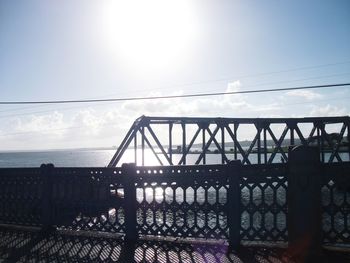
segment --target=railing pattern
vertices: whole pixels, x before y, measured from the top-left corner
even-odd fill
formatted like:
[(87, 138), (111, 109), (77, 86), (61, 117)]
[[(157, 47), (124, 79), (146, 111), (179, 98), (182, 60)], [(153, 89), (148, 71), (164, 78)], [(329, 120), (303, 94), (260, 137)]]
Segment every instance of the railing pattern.
[(121, 190), (123, 190), (123, 183), (121, 179), (121, 169), (71, 168), (55, 168), (50, 171), (50, 176), (54, 178), (53, 182), (52, 197), (51, 201), (54, 209), (52, 221), (62, 229), (85, 230), (93, 230), (117, 233), (125, 233), (125, 209), (122, 197)]
[(332, 164), (334, 165), (324, 164), (323, 168), (324, 173), (322, 187), (321, 185), (322, 197), (322, 209), (323, 213), (322, 217), (323, 223), (323, 232), (324, 242), (331, 243), (339, 243), (350, 244), (350, 163), (339, 164)]
[(33, 225), (38, 226), (42, 224), (42, 215), (43, 185), (45, 175), (42, 170), (35, 168), (14, 168), (8, 169), (4, 168), (0, 170), (0, 223), (4, 223), (26, 225)]
[(137, 168), (137, 177), (136, 181), (138, 206), (137, 211), (137, 219), (139, 233), (147, 235), (154, 235), (187, 237), (212, 238), (223, 238), (228, 239), (227, 210), (228, 209), (227, 194), (229, 190), (229, 183), (225, 166), (176, 166), (174, 167), (153, 167)]
[[(124, 167), (120, 168), (55, 168), (51, 166), (45, 166), (41, 168), (19, 169), (0, 169), (0, 224), (9, 224), (38, 226), (53, 225), (61, 229), (96, 231), (127, 234), (130, 228), (134, 228), (136, 235), (156, 235), (186, 238), (212, 238), (229, 239), (238, 231), (238, 240), (284, 242), (288, 240), (287, 222), (288, 208), (287, 196), (288, 186), (288, 164), (255, 165), (247, 166), (233, 166), (229, 165), (180, 166), (134, 167), (126, 171)], [(321, 165), (323, 182), (321, 187), (322, 195), (323, 227), (323, 242), (350, 244), (350, 184), (350, 163), (335, 163)], [(135, 224), (131, 223), (130, 216), (134, 216)]]
[(287, 176), (286, 165), (280, 164), (274, 164), (270, 165), (260, 165), (244, 167), (244, 173), (242, 173), (240, 182), (241, 206), (241, 232), (240, 230), (241, 239), (251, 241), (267, 241), (282, 242), (287, 240), (287, 227), (286, 223), (287, 207)]

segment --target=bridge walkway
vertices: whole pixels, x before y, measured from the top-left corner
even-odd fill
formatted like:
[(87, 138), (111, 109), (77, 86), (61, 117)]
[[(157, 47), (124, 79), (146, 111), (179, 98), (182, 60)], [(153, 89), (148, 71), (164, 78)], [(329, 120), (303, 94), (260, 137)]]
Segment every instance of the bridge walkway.
[[(247, 262), (298, 262), (291, 259), (286, 248), (280, 247), (271, 247), (248, 243), (237, 251), (230, 251), (227, 243), (223, 241), (214, 241), (216, 242), (194, 240), (190, 241), (182, 241), (179, 239), (152, 239), (142, 238), (133, 244), (127, 243), (120, 237), (111, 235), (92, 233), (87, 234), (83, 233), (57, 231), (53, 232), (41, 232), (39, 228), (11, 227), (0, 226), (0, 263), (17, 262), (184, 262), (188, 263)], [(328, 248), (323, 250), (325, 262), (350, 262), (350, 253), (345, 251), (337, 250), (333, 250)]]

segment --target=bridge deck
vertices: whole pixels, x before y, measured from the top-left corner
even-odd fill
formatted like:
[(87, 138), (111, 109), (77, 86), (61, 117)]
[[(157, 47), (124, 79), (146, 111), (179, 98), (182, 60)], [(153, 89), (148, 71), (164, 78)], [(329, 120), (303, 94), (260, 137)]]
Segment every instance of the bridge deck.
[[(35, 228), (17, 228), (0, 226), (0, 262), (117, 262), (197, 262), (213, 263), (220, 262), (296, 262), (287, 257), (287, 251), (283, 248), (255, 246), (249, 245), (244, 246), (237, 252), (228, 251), (228, 245), (223, 241), (212, 242), (168, 240), (142, 239), (133, 244), (128, 244), (124, 242), (122, 238), (117, 238), (112, 236), (97, 234), (92, 235), (84, 233), (74, 232), (69, 233), (60, 231), (48, 233), (41, 232)], [(324, 253), (326, 262), (350, 262), (350, 253), (342, 251), (333, 251), (325, 248)]]

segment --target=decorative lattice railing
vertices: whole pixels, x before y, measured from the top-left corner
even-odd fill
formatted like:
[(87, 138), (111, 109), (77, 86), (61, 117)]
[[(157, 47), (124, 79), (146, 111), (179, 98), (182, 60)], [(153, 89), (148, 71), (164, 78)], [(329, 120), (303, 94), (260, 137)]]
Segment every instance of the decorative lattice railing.
[(46, 176), (41, 169), (35, 168), (14, 168), (8, 169), (4, 168), (0, 170), (0, 223), (26, 225), (32, 225), (37, 226), (42, 224), (42, 217), (43, 213), (42, 208), (44, 176)]
[(287, 207), (287, 166), (282, 164), (273, 164), (271, 165), (258, 165), (251, 167), (243, 167), (243, 171), (240, 178), (241, 224), (241, 239), (249, 241), (269, 241), (282, 242), (287, 240), (287, 227), (286, 223)]
[(322, 225), (324, 242), (331, 243), (339, 243), (350, 244), (350, 163), (342, 164), (339, 163), (335, 164), (325, 164), (322, 166), (323, 174), (323, 178), (321, 187), (322, 209)]
[[(10, 224), (46, 227), (53, 226), (59, 229), (97, 231), (123, 234), (135, 239), (140, 235), (162, 236), (188, 238), (207, 238), (252, 241), (286, 242), (289, 236), (288, 231), (288, 182), (289, 164), (276, 164), (243, 166), (236, 162), (227, 165), (171, 166), (139, 167), (127, 164), (121, 168), (56, 168), (51, 165), (44, 165), (40, 168), (20, 169), (0, 169), (0, 224)], [(321, 198), (323, 243), (350, 243), (350, 187), (349, 183), (350, 173), (350, 163), (320, 164)]]
[(228, 206), (228, 200), (227, 195), (230, 188), (227, 170), (227, 166), (188, 166), (136, 168), (137, 176), (136, 181), (137, 195), (137, 223), (139, 233), (147, 235), (156, 235), (186, 237), (219, 238), (223, 238), (227, 239), (229, 237), (227, 220)]
[(50, 170), (50, 176), (52, 179), (52, 193), (51, 198), (52, 210), (51, 221), (62, 229), (97, 231), (102, 231), (116, 233), (125, 233), (125, 211), (124, 202), (120, 191), (123, 190), (123, 180), (121, 174), (121, 169), (89, 168), (56, 168)]

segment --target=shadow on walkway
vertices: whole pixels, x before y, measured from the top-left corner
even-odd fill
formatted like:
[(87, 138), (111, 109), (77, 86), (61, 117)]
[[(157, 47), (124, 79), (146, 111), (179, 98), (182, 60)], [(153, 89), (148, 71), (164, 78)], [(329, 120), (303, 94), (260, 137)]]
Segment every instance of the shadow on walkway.
[[(87, 236), (75, 234), (65, 234), (54, 232), (49, 234), (35, 231), (27, 231), (12, 229), (6, 229), (0, 228), (0, 262), (127, 262), (183, 262), (190, 263), (194, 262), (199, 263), (234, 262), (293, 262), (282, 257), (285, 250), (281, 249), (271, 249), (252, 247), (243, 247), (238, 253), (232, 252), (228, 252), (228, 247), (224, 242), (208, 243), (187, 242), (185, 243), (164, 241), (142, 240), (132, 244), (125, 243), (122, 239), (118, 239), (109, 237), (93, 236)], [(331, 255), (332, 262), (349, 262), (349, 256)]]

